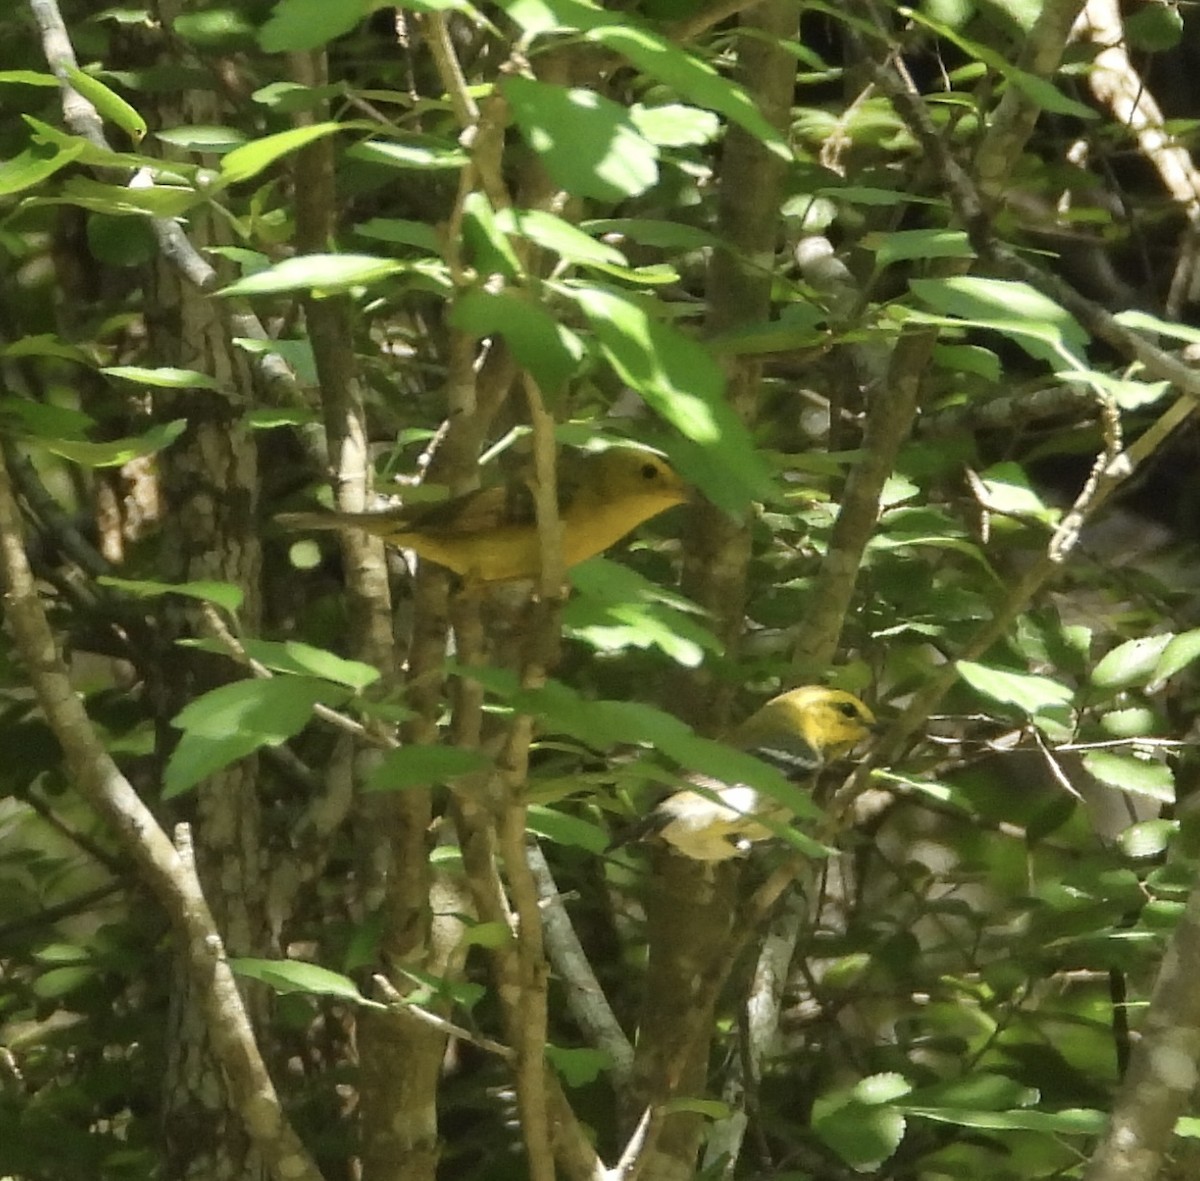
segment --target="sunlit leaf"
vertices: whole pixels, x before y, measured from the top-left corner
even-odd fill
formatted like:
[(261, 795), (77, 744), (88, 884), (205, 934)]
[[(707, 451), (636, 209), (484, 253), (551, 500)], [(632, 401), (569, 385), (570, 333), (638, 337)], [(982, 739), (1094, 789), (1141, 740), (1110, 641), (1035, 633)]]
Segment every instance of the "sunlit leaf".
[(267, 269), (237, 280), (216, 293), (223, 296), (269, 295), (305, 291), (331, 293), (369, 284), (407, 270), (407, 263), (374, 256), (351, 254), (310, 254), (289, 258)]
[(563, 289), (577, 300), (592, 328), (604, 354), (619, 376), (696, 447), (690, 454), (683, 447), (671, 452), (686, 479), (695, 481), (714, 502), (735, 512), (743, 509), (752, 498), (772, 495), (770, 474), (750, 434), (724, 397), (724, 374), (705, 348), (672, 326), (653, 317), (639, 299), (596, 286), (579, 286)]
[(605, 201), (616, 201), (642, 193), (658, 180), (658, 148), (640, 134), (625, 107), (593, 91), (580, 88), (565, 88), (515, 75), (506, 78), (501, 85), (519, 131), (555, 183), (574, 195)]
[(356, 28), (377, 6), (374, 0), (338, 0), (337, 4), (324, 0), (276, 0), (271, 9), (271, 15), (258, 31), (258, 43), (268, 53), (304, 52), (316, 49)]
[(220, 389), (219, 383), (209, 375), (198, 371), (169, 367), (110, 366), (99, 370), (105, 375), (160, 388), (184, 389), (197, 388), (216, 390)]
[(72, 163), (82, 155), (87, 144), (81, 138), (75, 145), (60, 146), (43, 144), (36, 144), (0, 163), (0, 198), (37, 186), (56, 172)]
[(313, 706), (319, 703), (334, 706), (344, 703), (350, 691), (318, 679), (295, 676), (244, 680), (221, 686), (191, 701), (172, 720), (172, 725), (185, 731), (166, 765), (163, 798), (171, 798), (191, 788), (204, 778), (264, 746), (278, 746), (304, 728), (311, 719)]
[(1157, 670), (1173, 638), (1171, 632), (1132, 639), (1119, 645), (1098, 661), (1092, 673), (1092, 683), (1101, 689), (1116, 690), (1144, 684), (1152, 678), (1162, 679)]
[(214, 603), (234, 614), (240, 608), (244, 598), (244, 591), (235, 584), (212, 581), (199, 580), (182, 583), (167, 583), (149, 580), (131, 580), (110, 576), (100, 576), (97, 581), (102, 585), (111, 587), (127, 594), (139, 597), (152, 597), (169, 594), (176, 594)]
[(63, 69), (66, 77), (73, 89), (92, 104), (102, 118), (114, 123), (127, 133), (136, 145), (143, 139), (147, 131), (147, 123), (137, 110), (123, 98), (98, 79), (70, 65), (65, 65)]
[(279, 993), (299, 992), (315, 995), (327, 995), (358, 1003), (367, 1003), (353, 980), (318, 965), (296, 960), (272, 960), (243, 957), (230, 959), (230, 966), (235, 974), (266, 983)]
[(544, 393), (551, 395), (558, 391), (579, 368), (585, 350), (577, 335), (544, 307), (519, 290), (508, 288), (494, 292), (475, 287), (455, 302), (450, 322), (457, 328), (480, 337), (498, 335), (504, 338), (521, 365), (533, 375)]
[(958, 661), (956, 665), (960, 675), (974, 690), (998, 702), (1015, 706), (1031, 716), (1047, 709), (1071, 704), (1074, 696), (1072, 690), (1063, 684), (1041, 676), (1019, 673), (966, 661)]
[(769, 151), (791, 164), (793, 157), (787, 143), (741, 86), (720, 74), (713, 66), (686, 51), (663, 35), (629, 21), (595, 26), (585, 32), (586, 39), (595, 41), (623, 56), (647, 75), (658, 80), (694, 104), (719, 112), (757, 138)]
[(1162, 802), (1174, 804), (1175, 790), (1174, 778), (1170, 767), (1164, 763), (1125, 754), (1097, 750), (1086, 752), (1082, 757), (1083, 766), (1094, 777), (1108, 787), (1146, 797)]

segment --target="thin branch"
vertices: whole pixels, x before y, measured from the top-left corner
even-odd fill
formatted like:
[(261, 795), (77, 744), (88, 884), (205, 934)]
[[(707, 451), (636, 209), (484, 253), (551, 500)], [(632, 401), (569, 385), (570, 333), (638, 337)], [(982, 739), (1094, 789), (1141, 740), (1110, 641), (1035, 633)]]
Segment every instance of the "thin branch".
[(565, 989), (568, 1008), (588, 1041), (608, 1055), (610, 1062), (609, 1071), (616, 1093), (623, 1093), (629, 1085), (633, 1066), (633, 1048), (611, 1008), (576, 932), (545, 856), (535, 841), (527, 846), (528, 861), (536, 882), (541, 905), (545, 940), (551, 963)]
[(170, 920), (185, 951), (185, 962), (198, 996), (203, 998), (208, 1033), (230, 1088), (234, 1106), (276, 1181), (320, 1181), (320, 1172), (287, 1119), (257, 1047), (249, 1018), (224, 953), (221, 938), (196, 877), (101, 743), (72, 684), (42, 607), (21, 539), (21, 523), (6, 466), (0, 464), (0, 561), (6, 586), (5, 615), (18, 654), (26, 669), (48, 722), (57, 737), (76, 788), (113, 831)]
[(405, 999), (385, 976), (376, 973), (372, 978), (397, 1013), (415, 1018), (449, 1036), (457, 1038), (497, 1056), (510, 1063), (516, 1059), (516, 1053), (511, 1047), (482, 1036)]

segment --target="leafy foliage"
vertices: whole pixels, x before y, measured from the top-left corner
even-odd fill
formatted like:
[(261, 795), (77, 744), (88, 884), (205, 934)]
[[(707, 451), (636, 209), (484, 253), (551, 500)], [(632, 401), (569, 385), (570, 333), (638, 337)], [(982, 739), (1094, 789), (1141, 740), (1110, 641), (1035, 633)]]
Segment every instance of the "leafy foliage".
[[(1156, 345), (1192, 347), (1190, 256), (1173, 256), (1190, 208), (1146, 180), (1162, 162), (1096, 84), (1102, 38), (1080, 32), (1070, 67), (1043, 77), (1013, 65), (1036, 11), (805, 4), (787, 36), (650, 0), (619, 11), (578, 0), (376, 4), (296, 0), (187, 13), (165, 41), (161, 16), (62, 2), (79, 63), (63, 70), (113, 142), (68, 121), (32, 22), (0, 13), (10, 68), (0, 74), (3, 431), (7, 465), (28, 515), (27, 547), (63, 658), (107, 756), (166, 825), (191, 822), (198, 865), (284, 1107), (330, 1178), (372, 1138), (347, 1103), (382, 1013), (452, 1039), (435, 1075), (443, 1176), (528, 1176), (529, 1104), (508, 1090), (545, 988), (544, 1067), (605, 1162), (621, 1156), (639, 1098), (617, 1053), (596, 1043), (564, 961), (538, 962), (520, 889), (536, 879), (549, 943), (560, 906), (624, 1034), (636, 1027), (664, 947), (651, 919), (667, 853), (608, 841), (693, 773), (751, 785), (795, 814), (795, 837), (741, 860), (731, 897), (754, 900), (802, 850), (794, 954), (781, 971), (781, 1012), (748, 1085), (745, 1007), (769, 915), (729, 931), (704, 1087), (654, 1099), (664, 1116), (693, 1118), (739, 1176), (1076, 1177), (1101, 1136), (1156, 974), (1194, 884), (1197, 672), (1194, 437)], [(30, 687), (36, 663), (0, 636), (0, 1174), (22, 1180), (167, 1176), (159, 1140), (186, 1072), (172, 940), (139, 860), (81, 790)], [(661, 448), (709, 505), (656, 518), (607, 556), (573, 568), (566, 607), (457, 588), (345, 544), (293, 545), (271, 518), (372, 471), (374, 486), (416, 501), (424, 478), (468, 487), (483, 457), (626, 440)], [(714, 736), (801, 674), (864, 693), (889, 725), (915, 700), (930, 706), (853, 792), (836, 766), (809, 791)], [(1195, 96), (1174, 89), (1192, 48), (1187, 13), (1151, 5), (1123, 22), (1188, 144)], [(843, 64), (887, 43), (906, 58), (926, 124)], [(973, 174), (1007, 103), (1038, 113), (1036, 130), (996, 179)], [(737, 207), (780, 176), (766, 251), (734, 235)], [(780, 118), (748, 62), (769, 49), (792, 62), (791, 113)], [(174, 233), (202, 248), (190, 282), (167, 278)], [(839, 569), (855, 576), (850, 609), (822, 622)], [(837, 660), (810, 669), (803, 657), (821, 627)], [(558, 889), (518, 859), (522, 826)], [(888, 419), (910, 387), (921, 391), (913, 422)], [(649, 1057), (662, 1030), (643, 1025), (630, 1052)], [(329, 77), (294, 74), (310, 50), (325, 58)], [(961, 170), (987, 213), (965, 218)], [(862, 474), (889, 454), (876, 496)], [(1081, 294), (1119, 316), (1089, 318)], [(745, 1115), (755, 1134), (726, 1139)]]

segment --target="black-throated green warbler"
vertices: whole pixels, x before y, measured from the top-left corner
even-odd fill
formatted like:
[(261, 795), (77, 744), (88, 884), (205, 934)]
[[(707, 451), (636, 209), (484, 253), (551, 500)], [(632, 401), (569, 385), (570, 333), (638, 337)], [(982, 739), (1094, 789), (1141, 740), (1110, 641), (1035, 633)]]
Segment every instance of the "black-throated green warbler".
[[(821, 686), (802, 686), (771, 699), (735, 730), (726, 741), (772, 764), (791, 778), (814, 774), (823, 764), (844, 754), (868, 737), (876, 720), (872, 712), (860, 699), (848, 692)], [(683, 855), (705, 862), (723, 861), (743, 853), (750, 843), (770, 838), (776, 833), (764, 820), (777, 826), (792, 819), (790, 809), (746, 784), (730, 784), (702, 775), (691, 775), (689, 780), (702, 790), (683, 789), (665, 798), (646, 818), (616, 843), (655, 834)]]

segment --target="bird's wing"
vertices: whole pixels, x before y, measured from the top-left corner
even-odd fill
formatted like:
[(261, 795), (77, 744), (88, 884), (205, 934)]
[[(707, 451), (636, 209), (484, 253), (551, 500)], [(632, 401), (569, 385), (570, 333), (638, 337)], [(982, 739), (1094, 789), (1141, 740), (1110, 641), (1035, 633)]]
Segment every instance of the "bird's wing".
[[(518, 528), (537, 526), (536, 508), (532, 486), (532, 468), (524, 463), (507, 481), (435, 504), (414, 508), (405, 514), (404, 525), (412, 531), (434, 533), (445, 536), (457, 536), (483, 534), (501, 527)], [(589, 479), (587, 460), (564, 455), (560, 459), (557, 475), (558, 503), (560, 512), (567, 512)]]
[(398, 526), (409, 531), (447, 537), (477, 536), (503, 527), (532, 523), (532, 495), (522, 483), (514, 482), (479, 489), (440, 503), (412, 507), (397, 522)]

